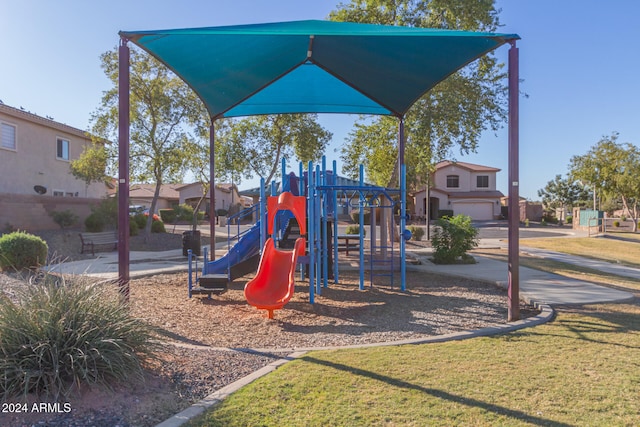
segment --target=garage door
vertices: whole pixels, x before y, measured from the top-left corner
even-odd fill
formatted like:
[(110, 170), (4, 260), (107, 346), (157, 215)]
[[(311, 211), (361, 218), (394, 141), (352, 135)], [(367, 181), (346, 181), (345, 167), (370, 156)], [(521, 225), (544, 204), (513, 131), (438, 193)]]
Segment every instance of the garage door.
[(459, 214), (463, 214), (469, 216), (474, 220), (493, 220), (493, 204), (489, 202), (471, 203), (463, 203), (459, 202), (453, 204), (453, 210), (455, 215)]

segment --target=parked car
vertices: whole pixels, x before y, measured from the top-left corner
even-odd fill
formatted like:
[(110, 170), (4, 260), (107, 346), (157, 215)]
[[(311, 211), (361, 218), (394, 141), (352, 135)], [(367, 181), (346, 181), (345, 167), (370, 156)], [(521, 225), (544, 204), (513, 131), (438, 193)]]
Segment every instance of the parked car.
[(144, 212), (146, 208), (145, 206), (137, 205), (133, 205), (129, 206), (129, 214), (130, 216), (134, 216), (136, 215)]

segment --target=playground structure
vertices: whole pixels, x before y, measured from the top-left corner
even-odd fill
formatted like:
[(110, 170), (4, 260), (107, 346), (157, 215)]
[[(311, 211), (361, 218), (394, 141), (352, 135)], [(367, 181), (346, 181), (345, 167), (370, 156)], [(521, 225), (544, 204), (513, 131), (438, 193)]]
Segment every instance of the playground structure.
[[(299, 165), (299, 176), (286, 173), (286, 160), (282, 161), (282, 190), (278, 196), (275, 182), (271, 184), (271, 197), (265, 197), (265, 184), (261, 182), (260, 203), (230, 218), (228, 225), (228, 253), (214, 261), (209, 261), (205, 247), (202, 273), (198, 275), (197, 258), (189, 251), (189, 298), (194, 294), (219, 294), (226, 291), (230, 282), (257, 269), (256, 277), (246, 285), (245, 295), (249, 303), (259, 308), (267, 309), (271, 319), (274, 309), (282, 308), (293, 294), (295, 268), (299, 265), (302, 280), (308, 270), (310, 304), (327, 287), (330, 278), (339, 283), (339, 240), (358, 239), (359, 290), (365, 289), (365, 274), (368, 269), (371, 287), (376, 276), (388, 277), (392, 287), (396, 270), (400, 270), (402, 276), (400, 288), (405, 291), (404, 242), (412, 237), (409, 232), (402, 233), (399, 240), (400, 254), (396, 256), (394, 210), (398, 210), (397, 190), (364, 184), (364, 172), (361, 166), (359, 185), (336, 185), (336, 161), (333, 162), (333, 170), (327, 170), (325, 157), (319, 166), (309, 162), (307, 171), (303, 171), (303, 164)], [(338, 205), (359, 209), (359, 234), (347, 236), (338, 234)], [(230, 229), (239, 219), (257, 213), (258, 221), (245, 232), (232, 237)], [(368, 255), (365, 250), (365, 209), (369, 210), (370, 225)], [(394, 224), (388, 231), (386, 226), (389, 222)], [(404, 226), (403, 217), (399, 222)], [(193, 265), (195, 261), (195, 280)]]
[[(166, 65), (189, 85), (203, 102), (210, 115), (210, 183), (215, 185), (215, 121), (221, 118), (267, 114), (324, 113), (386, 115), (398, 118), (398, 163), (400, 174), (400, 229), (403, 236), (406, 192), (404, 118), (415, 101), (450, 75), (476, 59), (505, 44), (510, 44), (508, 57), (509, 111), (509, 200), (519, 200), (519, 125), (519, 52), (515, 42), (521, 38), (516, 34), (476, 32), (310, 20), (275, 23), (169, 30), (120, 31), (118, 87), (118, 155), (119, 161), (118, 210), (118, 282), (125, 301), (129, 296), (129, 163), (130, 51), (127, 43), (132, 42)], [(519, 266), (518, 219), (516, 215), (509, 215), (508, 278), (508, 320), (519, 320)], [(211, 242), (215, 246), (215, 226), (211, 224)], [(400, 238), (401, 259), (404, 255), (404, 239)], [(215, 199), (210, 197), (210, 209), (215, 211)], [(406, 281), (401, 263), (402, 284)]]

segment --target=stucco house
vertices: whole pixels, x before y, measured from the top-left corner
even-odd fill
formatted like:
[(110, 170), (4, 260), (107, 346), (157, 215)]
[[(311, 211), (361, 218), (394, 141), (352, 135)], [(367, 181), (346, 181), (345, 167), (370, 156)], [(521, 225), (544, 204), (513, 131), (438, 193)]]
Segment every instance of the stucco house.
[[(496, 189), (496, 175), (501, 169), (463, 162), (442, 161), (437, 164), (430, 180), (431, 186), (429, 193), (429, 217), (433, 219), (438, 218), (443, 211), (453, 211), (454, 215), (461, 214), (468, 215), (474, 220), (492, 220), (498, 218), (501, 214), (501, 199), (505, 195)], [(419, 217), (425, 217), (427, 210), (427, 193), (425, 189), (414, 194), (415, 210), (414, 214)]]
[[(186, 184), (162, 184), (156, 206), (156, 214), (161, 209), (165, 209), (170, 208), (176, 205), (187, 204), (195, 206), (202, 195), (202, 184), (198, 182)], [(228, 184), (222, 183), (216, 185), (215, 194), (215, 199), (216, 209), (223, 209), (228, 210), (230, 206), (239, 203), (244, 207), (251, 202), (238, 194), (238, 190), (236, 184)], [(155, 184), (133, 184), (130, 188), (130, 205), (135, 206), (141, 206), (145, 208), (150, 208), (155, 190)], [(208, 192), (201, 206), (201, 210), (208, 212), (209, 208), (209, 198), (210, 192)]]
[[(239, 195), (237, 185), (229, 183), (221, 183), (215, 185), (215, 209), (218, 210), (220, 209), (229, 210), (230, 206), (240, 204), (242, 209), (251, 205), (251, 199)], [(201, 183), (196, 183), (186, 184), (179, 188), (180, 200), (180, 204), (185, 203), (195, 205), (203, 194), (203, 188)], [(209, 205), (210, 191), (208, 191), (201, 209), (208, 213)]]
[[(156, 184), (131, 184), (129, 194), (129, 204), (132, 206), (140, 206), (146, 209), (150, 208), (155, 191)], [(156, 205), (156, 215), (160, 209), (166, 209), (171, 208), (179, 203), (180, 198), (178, 189), (185, 184), (162, 184)]]
[(34, 230), (53, 228), (57, 227), (48, 214), (55, 210), (71, 210), (82, 219), (90, 213), (90, 204), (107, 195), (105, 183), (94, 183), (87, 185), (81, 180), (75, 178), (70, 172), (70, 162), (80, 156), (86, 146), (91, 145), (91, 137), (84, 131), (55, 121), (51, 118), (37, 115), (20, 108), (11, 107), (0, 102), (0, 169), (2, 173), (0, 181), (0, 226), (8, 224), (15, 228)]

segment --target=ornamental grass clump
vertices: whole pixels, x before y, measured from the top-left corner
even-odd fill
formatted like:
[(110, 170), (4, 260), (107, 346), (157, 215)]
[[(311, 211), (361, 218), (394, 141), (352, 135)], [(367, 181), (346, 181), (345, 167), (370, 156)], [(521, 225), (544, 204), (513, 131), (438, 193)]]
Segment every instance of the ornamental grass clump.
[(472, 226), (470, 217), (465, 215), (457, 215), (452, 217), (443, 217), (438, 220), (431, 240), (432, 246), (434, 250), (433, 255), (433, 261), (438, 264), (473, 263), (476, 261), (466, 252), (478, 246), (478, 230)]
[(68, 395), (75, 385), (110, 385), (122, 380), (142, 379), (143, 363), (151, 357), (157, 346), (154, 329), (142, 321), (131, 316), (127, 305), (123, 303), (114, 286), (93, 284), (82, 278), (66, 280), (45, 276), (43, 283), (30, 284), (17, 296), (17, 303), (2, 295), (0, 301), (0, 395), (4, 401), (31, 393), (55, 397)]

